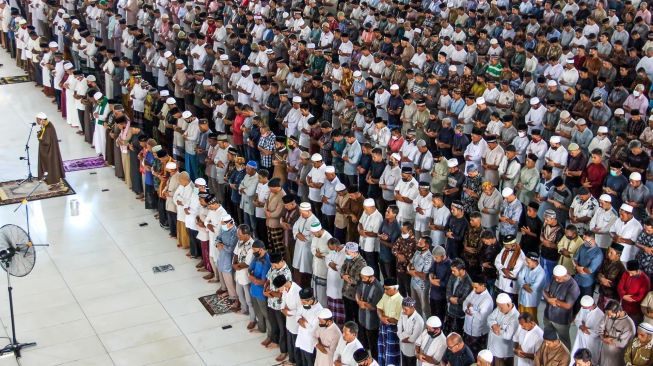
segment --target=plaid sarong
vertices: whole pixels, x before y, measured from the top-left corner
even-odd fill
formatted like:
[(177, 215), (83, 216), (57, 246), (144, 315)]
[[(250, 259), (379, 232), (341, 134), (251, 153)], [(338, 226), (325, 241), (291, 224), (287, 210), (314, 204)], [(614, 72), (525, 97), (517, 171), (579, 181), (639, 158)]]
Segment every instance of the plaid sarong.
[(380, 366), (400, 365), (400, 348), (399, 339), (397, 333), (397, 325), (393, 324), (380, 324), (380, 328), (378, 344), (378, 362)]
[(330, 297), (327, 297), (327, 308), (332, 311), (333, 317), (333, 321), (342, 329), (345, 322), (345, 312), (344, 303), (342, 299), (334, 299)]
[(268, 244), (269, 248), (267, 249), (272, 253), (279, 253), (284, 254), (285, 248), (283, 241), (284, 231), (283, 233), (283, 228), (271, 228), (267, 227)]

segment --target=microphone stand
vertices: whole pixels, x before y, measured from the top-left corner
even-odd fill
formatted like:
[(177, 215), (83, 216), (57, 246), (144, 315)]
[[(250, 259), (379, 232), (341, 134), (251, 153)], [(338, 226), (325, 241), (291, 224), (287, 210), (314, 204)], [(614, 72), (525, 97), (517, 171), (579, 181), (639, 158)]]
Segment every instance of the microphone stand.
[[(12, 255), (2, 258), (1, 259), (7, 274), (7, 281), (9, 301), (11, 325), (11, 333), (10, 343), (0, 350), (0, 356), (10, 353), (14, 354), (16, 358), (21, 358), (21, 350), (24, 348), (36, 346), (35, 342), (21, 343), (17, 342), (13, 300), (13, 288), (11, 284), (11, 277), (8, 269), (14, 256), (18, 254), (15, 250)], [(39, 246), (49, 246), (49, 244), (32, 244), (31, 233), (29, 222), (29, 216), (28, 201), (31, 196), (42, 183), (47, 176), (46, 172), (43, 180), (39, 180), (37, 185), (32, 190), (20, 203), (13, 212), (17, 212), (23, 205), (25, 208), (28, 242), (26, 247)], [(27, 255), (27, 250), (26, 250), (23, 256)]]
[(19, 160), (25, 160), (27, 161), (28, 173), (27, 178), (26, 178), (18, 183), (17, 185), (20, 186), (26, 182), (32, 182), (33, 178), (34, 178), (31, 172), (31, 163), (29, 149), (30, 149), (29, 144), (34, 127), (37, 123), (32, 123), (31, 126), (27, 141), (25, 145), (25, 149), (26, 155), (25, 157), (20, 157)]

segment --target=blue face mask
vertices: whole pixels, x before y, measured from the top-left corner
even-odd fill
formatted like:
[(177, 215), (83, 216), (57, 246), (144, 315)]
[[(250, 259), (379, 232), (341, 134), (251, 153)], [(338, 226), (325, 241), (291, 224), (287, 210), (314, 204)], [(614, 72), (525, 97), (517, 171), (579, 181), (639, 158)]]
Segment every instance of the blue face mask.
[(351, 260), (353, 257), (350, 255), (346, 255), (346, 259)]
[(223, 231), (227, 231), (229, 230), (228, 225), (221, 225), (222, 232)]

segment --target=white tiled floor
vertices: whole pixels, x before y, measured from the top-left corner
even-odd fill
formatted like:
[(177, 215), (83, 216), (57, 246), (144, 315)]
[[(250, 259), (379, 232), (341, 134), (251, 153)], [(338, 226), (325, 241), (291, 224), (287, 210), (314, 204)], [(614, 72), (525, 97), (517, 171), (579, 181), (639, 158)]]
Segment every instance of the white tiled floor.
[[(196, 271), (194, 265), (159, 226), (152, 216), (113, 174), (113, 169), (104, 168), (93, 171), (81, 171), (68, 174), (66, 178), (78, 194), (34, 202), (29, 205), (33, 239), (37, 243), (49, 242), (51, 246), (37, 248), (37, 263), (32, 273), (24, 278), (13, 278), (17, 327), (19, 341), (36, 341), (38, 346), (24, 351), (20, 364), (38, 366), (61, 365), (133, 365), (273, 365), (276, 352), (263, 349), (259, 344), (263, 337), (245, 331), (246, 316), (231, 314), (211, 318), (196, 298), (216, 290), (215, 285), (207, 284)], [(27, 173), (23, 162), (18, 160), (35, 114), (43, 110), (56, 125), (63, 159), (90, 157), (95, 153), (60, 117), (55, 108), (31, 83), (0, 85), (0, 129), (2, 133), (0, 181), (22, 178)], [(8, 333), (9, 321), (5, 276), (0, 272), (0, 333)], [(24, 211), (13, 213), (14, 205), (0, 207), (0, 224), (14, 223), (24, 227)], [(4, 51), (0, 51), (0, 77), (23, 74)], [(168, 263), (175, 265), (174, 272), (153, 275), (151, 267)], [(80, 202), (80, 216), (71, 216), (68, 202), (74, 198)], [(0, 358), (0, 366), (19, 364), (13, 357)], [(32, 157), (36, 159), (37, 143), (32, 140)], [(222, 325), (232, 325), (232, 329), (222, 330)], [(148, 227), (138, 227), (141, 222), (148, 222)], [(0, 347), (6, 342), (0, 338)], [(36, 173), (36, 160), (32, 172)]]

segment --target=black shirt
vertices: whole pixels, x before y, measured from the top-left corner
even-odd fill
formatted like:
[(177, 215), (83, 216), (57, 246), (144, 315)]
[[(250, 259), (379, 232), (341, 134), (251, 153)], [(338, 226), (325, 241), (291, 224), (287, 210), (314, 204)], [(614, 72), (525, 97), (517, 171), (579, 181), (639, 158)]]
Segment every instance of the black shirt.
[(449, 349), (446, 350), (444, 355), (442, 361), (446, 363), (450, 366), (468, 366), (472, 365), (475, 361), (474, 356), (470, 348), (465, 344), (463, 348), (459, 351), (454, 353)]
[(543, 223), (536, 215), (533, 219), (527, 215), (523, 215), (518, 226), (523, 227), (528, 227), (535, 236), (526, 235), (522, 235), (520, 244), (524, 252), (524, 253), (533, 252), (539, 253), (540, 241), (539, 235), (541, 231)]
[[(369, 172), (372, 179), (379, 179), (382, 175), (386, 165), (383, 161), (377, 162), (372, 161)], [(376, 184), (370, 184), (368, 188), (368, 193), (367, 197), (379, 197), (382, 193), (382, 189), (381, 191), (380, 187), (378, 183)]]

